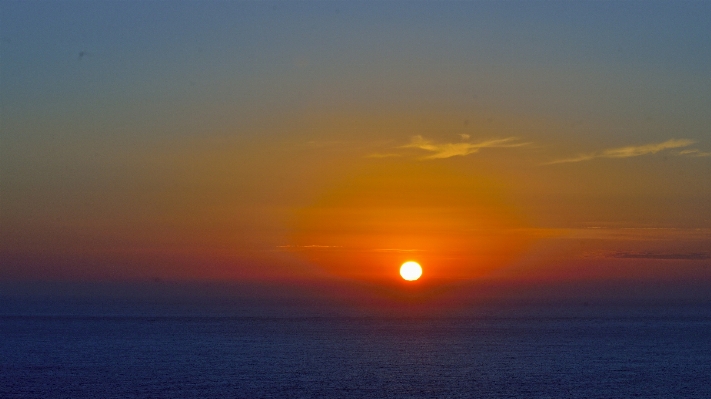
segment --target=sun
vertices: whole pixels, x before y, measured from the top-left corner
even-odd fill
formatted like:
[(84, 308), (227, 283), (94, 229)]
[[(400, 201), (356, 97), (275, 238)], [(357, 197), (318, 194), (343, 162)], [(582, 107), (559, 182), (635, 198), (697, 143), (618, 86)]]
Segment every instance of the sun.
[(420, 278), (422, 274), (422, 268), (417, 262), (411, 261), (403, 263), (400, 269), (400, 274), (404, 280), (410, 281), (414, 281)]

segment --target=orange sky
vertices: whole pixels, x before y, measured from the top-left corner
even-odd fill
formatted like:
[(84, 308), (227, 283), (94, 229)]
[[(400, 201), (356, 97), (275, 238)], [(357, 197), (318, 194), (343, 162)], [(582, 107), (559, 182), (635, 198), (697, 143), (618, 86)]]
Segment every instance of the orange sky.
[[(711, 171), (709, 52), (706, 6), (691, 3), (678, 8), (655, 5), (659, 12), (619, 10), (626, 24), (609, 24), (605, 7), (550, 4), (526, 11), (491, 3), (422, 3), (405, 11), (402, 4), (350, 5), (334, 14), (330, 3), (291, 5), (276, 11), (262, 3), (202, 6), (213, 22), (207, 25), (186, 7), (162, 10), (150, 35), (132, 30), (133, 22), (158, 9), (129, 9), (118, 3), (78, 7), (74, 4), (4, 3), (2, 7), (2, 129), (0, 156), (0, 281), (187, 281), (342, 287), (328, 291), (334, 298), (351, 289), (357, 298), (470, 295), (477, 283), (535, 288), (547, 284), (710, 281), (711, 275)], [(397, 274), (401, 262), (419, 261), (425, 270), (421, 281), (404, 286)]]

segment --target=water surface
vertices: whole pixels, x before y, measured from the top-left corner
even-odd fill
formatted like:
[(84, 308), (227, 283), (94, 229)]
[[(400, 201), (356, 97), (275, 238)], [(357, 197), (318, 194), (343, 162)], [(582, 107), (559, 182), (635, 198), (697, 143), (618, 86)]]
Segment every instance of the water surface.
[(415, 398), (419, 397), (548, 398), (674, 397), (711, 398), (711, 320), (707, 317), (520, 317), (436, 318), (340, 317), (278, 318), (206, 317), (93, 317), (7, 316), (0, 318), (0, 396), (6, 398), (180, 398), (209, 397), (268, 398), (347, 397)]

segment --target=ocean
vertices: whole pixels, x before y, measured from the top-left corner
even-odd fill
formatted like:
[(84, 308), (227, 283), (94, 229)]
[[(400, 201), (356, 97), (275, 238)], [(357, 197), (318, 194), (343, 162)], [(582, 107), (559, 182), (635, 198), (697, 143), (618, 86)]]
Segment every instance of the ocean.
[(617, 313), (611, 316), (568, 316), (390, 317), (272, 317), (34, 316), (0, 316), (0, 397), (5, 398), (632, 398), (711, 398), (711, 318), (706, 315), (626, 315)]

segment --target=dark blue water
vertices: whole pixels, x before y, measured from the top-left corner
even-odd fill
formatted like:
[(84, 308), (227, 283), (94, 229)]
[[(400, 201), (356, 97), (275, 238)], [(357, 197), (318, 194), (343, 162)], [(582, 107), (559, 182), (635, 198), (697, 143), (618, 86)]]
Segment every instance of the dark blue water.
[(560, 318), (536, 317), (448, 319), (424, 318), (270, 318), (24, 317), (0, 317), (0, 398), (366, 398), (470, 397), (493, 398), (711, 398), (711, 320), (707, 317), (662, 317)]

